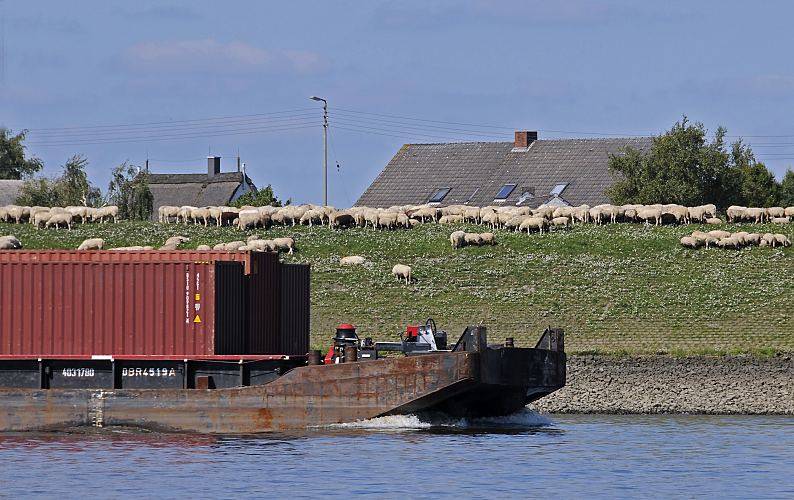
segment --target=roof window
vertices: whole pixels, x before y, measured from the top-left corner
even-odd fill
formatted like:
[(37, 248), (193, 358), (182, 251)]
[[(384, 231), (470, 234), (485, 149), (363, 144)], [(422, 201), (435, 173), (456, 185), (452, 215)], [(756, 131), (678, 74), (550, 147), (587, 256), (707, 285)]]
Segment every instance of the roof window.
[(501, 188), (495, 197), (495, 201), (503, 201), (508, 198), (513, 191), (517, 185), (515, 184), (504, 184)]
[(442, 201), (447, 195), (451, 190), (451, 188), (438, 188), (429, 199), (429, 203), (438, 203)]
[(557, 197), (561, 195), (562, 193), (566, 188), (569, 183), (557, 183), (550, 192), (549, 194), (552, 196)]

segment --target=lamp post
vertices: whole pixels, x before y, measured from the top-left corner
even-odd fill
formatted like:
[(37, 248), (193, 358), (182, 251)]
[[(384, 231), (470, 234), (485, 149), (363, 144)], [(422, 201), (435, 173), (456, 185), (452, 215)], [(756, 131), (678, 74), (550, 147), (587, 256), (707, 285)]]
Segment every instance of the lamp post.
[(327, 154), (328, 150), (327, 145), (328, 119), (327, 100), (316, 96), (311, 96), (310, 99), (316, 101), (323, 101), (323, 128), (324, 150), (324, 192), (323, 205), (328, 207), (328, 198), (327, 175)]

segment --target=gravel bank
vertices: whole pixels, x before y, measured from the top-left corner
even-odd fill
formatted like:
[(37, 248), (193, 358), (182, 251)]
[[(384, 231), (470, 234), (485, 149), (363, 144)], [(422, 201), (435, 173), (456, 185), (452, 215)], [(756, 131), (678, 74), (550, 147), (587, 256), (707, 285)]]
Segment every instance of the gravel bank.
[(604, 356), (573, 356), (568, 358), (566, 387), (532, 404), (532, 408), (542, 412), (559, 413), (685, 413), (708, 414), (794, 414), (794, 362), (791, 355), (769, 358), (761, 358), (749, 356), (700, 356), (680, 358), (665, 356), (616, 357)]

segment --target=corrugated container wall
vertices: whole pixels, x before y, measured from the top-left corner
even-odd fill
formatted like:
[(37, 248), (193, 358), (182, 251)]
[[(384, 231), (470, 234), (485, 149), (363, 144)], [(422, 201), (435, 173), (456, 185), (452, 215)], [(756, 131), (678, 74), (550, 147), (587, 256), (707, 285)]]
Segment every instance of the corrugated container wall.
[[(242, 337), (240, 327), (232, 322), (220, 325), (223, 331), (216, 331), (215, 307), (217, 298), (242, 287), (242, 283), (234, 283), (234, 272), (224, 273), (222, 288), (216, 289), (216, 265), (207, 263), (161, 262), (95, 263), (77, 262), (25, 262), (21, 263), (0, 263), (0, 354), (65, 355), (171, 355), (215, 355), (216, 334)], [(224, 298), (219, 304), (227, 305)]]
[(262, 253), (262, 258), (257, 259), (254, 271), (248, 278), (247, 301), (246, 306), (247, 329), (249, 333), (246, 345), (246, 352), (250, 354), (304, 354), (306, 353), (284, 352), (280, 351), (280, 344), (279, 337), (281, 325), (280, 294), (280, 268), (284, 265), (279, 262), (277, 254), (271, 253)]
[(309, 351), (310, 331), (310, 266), (302, 264), (282, 264), (281, 271), (281, 319), (280, 352), (287, 354), (305, 354)]
[(216, 251), (179, 250), (169, 251), (154, 250), (150, 251), (110, 251), (38, 250), (21, 250), (17, 251), (0, 252), (0, 263), (5, 262), (158, 262), (201, 261), (206, 262), (229, 261), (244, 263), (246, 276), (254, 272), (258, 262), (278, 260), (277, 255), (273, 253)]

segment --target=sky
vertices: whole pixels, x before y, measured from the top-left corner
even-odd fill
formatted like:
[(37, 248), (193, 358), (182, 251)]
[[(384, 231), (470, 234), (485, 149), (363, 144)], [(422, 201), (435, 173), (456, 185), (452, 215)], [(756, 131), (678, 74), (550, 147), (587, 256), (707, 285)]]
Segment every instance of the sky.
[(513, 130), (538, 130), (540, 138), (604, 137), (661, 134), (685, 115), (712, 131), (724, 125), (731, 140), (742, 137), (779, 178), (794, 164), (794, 35), (794, 2), (579, 0), (364, 1), (145, 1), (128, 2), (0, 0), (0, 125), (16, 131), (27, 129), (28, 152), (45, 161), (45, 175), (56, 175), (69, 156), (82, 153), (89, 161), (89, 177), (105, 190), (111, 169), (123, 162), (149, 166), (154, 173), (205, 172), (207, 154), (222, 156), (222, 171), (235, 170), (237, 153), (257, 186), (272, 184), (278, 197), (320, 204), (323, 191), (322, 104), (308, 98), (317, 95), (329, 101), (329, 204), (350, 207), (404, 143), (468, 141), (512, 141)]

